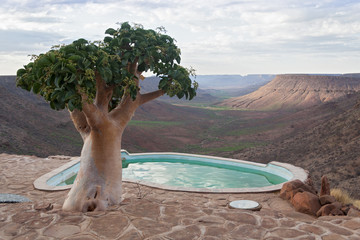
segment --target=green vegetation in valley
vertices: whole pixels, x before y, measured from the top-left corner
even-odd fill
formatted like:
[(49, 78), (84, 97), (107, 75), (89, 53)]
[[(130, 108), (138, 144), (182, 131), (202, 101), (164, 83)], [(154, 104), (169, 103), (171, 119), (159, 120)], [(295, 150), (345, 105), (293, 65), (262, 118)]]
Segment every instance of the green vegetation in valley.
[(226, 135), (235, 136), (249, 135), (258, 133), (265, 132), (270, 130), (279, 128), (285, 126), (285, 124), (278, 124), (276, 125), (272, 125), (256, 126), (244, 128), (239, 129), (235, 130), (232, 130), (226, 133)]

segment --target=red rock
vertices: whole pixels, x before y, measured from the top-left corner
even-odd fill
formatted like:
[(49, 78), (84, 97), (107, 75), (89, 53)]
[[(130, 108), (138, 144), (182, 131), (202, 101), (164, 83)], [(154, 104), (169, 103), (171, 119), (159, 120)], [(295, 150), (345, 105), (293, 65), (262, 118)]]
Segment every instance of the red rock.
[(344, 214), (347, 215), (350, 208), (349, 206), (343, 206), (341, 209)]
[(330, 195), (323, 195), (319, 197), (320, 203), (322, 205), (330, 204), (336, 202), (336, 201), (335, 197), (334, 197)]
[(354, 217), (360, 217), (360, 211), (354, 208), (350, 207), (349, 212), (348, 210), (347, 216)]
[(292, 195), (294, 190), (298, 188), (302, 185), (302, 182), (299, 180), (293, 180), (295, 181), (291, 181), (284, 184), (283, 185), (280, 192), (280, 196), (282, 199), (289, 200), (293, 197)]
[(343, 206), (343, 204), (337, 201), (333, 202), (332, 204), (336, 206), (336, 208), (341, 209)]
[(321, 181), (321, 185), (320, 196), (326, 195), (330, 195), (330, 184), (327, 177), (324, 175), (323, 177), (322, 175)]
[(343, 216), (344, 215), (343, 210), (342, 212), (340, 208), (336, 208), (332, 210), (330, 214), (334, 216)]
[(286, 200), (290, 200), (291, 201), (295, 195), (299, 192), (308, 192), (312, 193), (316, 195), (317, 193), (314, 188), (310, 186), (297, 179), (286, 183), (283, 186), (280, 192), (280, 197)]
[(344, 212), (341, 210), (343, 206), (340, 202), (334, 202), (330, 204), (327, 204), (321, 207), (319, 211), (317, 212), (317, 216), (326, 216), (330, 215), (335, 216), (340, 216), (344, 215)]
[(306, 185), (311, 188), (313, 193), (316, 194), (318, 193), (316, 188), (315, 187), (315, 186), (310, 175), (308, 175), (308, 177), (305, 181), (305, 185)]
[(316, 216), (318, 217), (323, 216), (327, 216), (331, 214), (332, 210), (336, 209), (337, 208), (333, 205), (331, 204), (327, 204), (325, 205), (324, 205), (317, 211)]
[(312, 193), (308, 192), (298, 192), (294, 197), (292, 201), (291, 201), (297, 211), (304, 213), (310, 214), (316, 216), (316, 214), (321, 207), (320, 202), (318, 196)]

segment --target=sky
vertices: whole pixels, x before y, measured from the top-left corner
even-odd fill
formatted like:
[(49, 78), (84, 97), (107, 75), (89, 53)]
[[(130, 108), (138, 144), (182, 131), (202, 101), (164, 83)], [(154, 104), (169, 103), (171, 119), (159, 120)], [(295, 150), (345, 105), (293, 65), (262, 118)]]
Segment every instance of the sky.
[(103, 39), (105, 30), (110, 27), (117, 28), (117, 23), (127, 22), (141, 24), (147, 29), (162, 26), (166, 28), (167, 34), (176, 39), (182, 55), (182, 66), (195, 68), (198, 75), (226, 74), (242, 74), (325, 73), (349, 73), (360, 72), (360, 0), (183, 0), (25, 0), (0, 0), (0, 75), (15, 75), (17, 70), (30, 61), (29, 55), (46, 52), (54, 45), (70, 43), (80, 37), (93, 41)]

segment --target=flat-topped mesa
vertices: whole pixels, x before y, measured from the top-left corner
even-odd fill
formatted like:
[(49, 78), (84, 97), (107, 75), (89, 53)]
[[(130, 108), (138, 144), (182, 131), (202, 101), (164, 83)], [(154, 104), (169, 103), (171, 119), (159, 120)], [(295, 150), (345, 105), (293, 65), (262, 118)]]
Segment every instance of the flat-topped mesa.
[(226, 106), (239, 109), (264, 110), (277, 110), (296, 109), (303, 108), (331, 101), (335, 101), (339, 98), (360, 91), (360, 74), (328, 75), (291, 74), (284, 74), (282, 75), (278, 75), (270, 82), (252, 93), (242, 96), (228, 99), (218, 104), (221, 106)]

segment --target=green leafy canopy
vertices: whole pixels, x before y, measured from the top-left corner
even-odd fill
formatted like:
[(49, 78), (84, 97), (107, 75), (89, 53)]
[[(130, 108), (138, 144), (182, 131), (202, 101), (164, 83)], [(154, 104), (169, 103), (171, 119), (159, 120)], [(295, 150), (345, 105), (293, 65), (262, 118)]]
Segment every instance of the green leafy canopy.
[(67, 108), (71, 111), (75, 109), (82, 109), (82, 103), (81, 94), (86, 94), (89, 101), (94, 100), (96, 93), (96, 86), (95, 75), (99, 74), (106, 84), (113, 87), (113, 95), (109, 105), (109, 109), (116, 107), (121, 98), (129, 93), (134, 100), (138, 92), (135, 73), (130, 71), (129, 65), (137, 63), (137, 71), (142, 72), (151, 71), (160, 78), (158, 88), (163, 90), (168, 95), (172, 97), (176, 95), (179, 98), (191, 99), (196, 95), (197, 83), (189, 77), (194, 74), (194, 70), (180, 66), (180, 50), (176, 45), (173, 38), (165, 34), (162, 27), (157, 30), (145, 29), (140, 25), (131, 25), (125, 21), (118, 29), (109, 28), (105, 32), (106, 36), (103, 41), (92, 42), (84, 39), (79, 39), (67, 45), (54, 46), (48, 52), (38, 55), (34, 55), (30, 63), (17, 71), (17, 86), (43, 96), (53, 109), (59, 110)]

